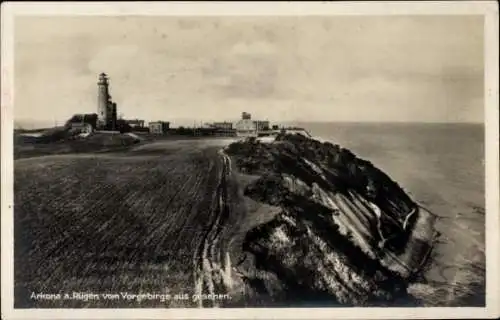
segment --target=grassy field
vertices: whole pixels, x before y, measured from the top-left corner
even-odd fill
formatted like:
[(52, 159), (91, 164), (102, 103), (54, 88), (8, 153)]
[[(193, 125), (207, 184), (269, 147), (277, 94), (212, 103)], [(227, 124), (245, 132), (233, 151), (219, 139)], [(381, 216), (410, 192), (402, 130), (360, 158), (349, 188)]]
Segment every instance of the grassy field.
[(217, 145), (225, 142), (221, 140), (210, 147), (206, 141), (193, 143), (161, 142), (140, 146), (125, 153), (92, 155), (82, 154), (47, 156), (15, 160), (15, 301), (16, 307), (142, 307), (193, 306), (192, 302), (181, 299), (177, 300), (132, 302), (122, 299), (63, 300), (35, 299), (30, 297), (32, 293), (61, 294), (74, 292), (103, 294), (119, 292), (161, 294), (193, 294), (193, 260), (211, 220), (214, 191), (219, 181), (222, 165), (217, 152)]
[(109, 152), (126, 151), (141, 141), (125, 134), (113, 133), (95, 133), (84, 139), (79, 139), (72, 136), (62, 130), (57, 131), (53, 130), (58, 134), (52, 135), (48, 134), (38, 142), (30, 141), (31, 140), (38, 140), (15, 133), (13, 139), (14, 155), (14, 159), (43, 156), (46, 155), (56, 155), (77, 153), (104, 152)]

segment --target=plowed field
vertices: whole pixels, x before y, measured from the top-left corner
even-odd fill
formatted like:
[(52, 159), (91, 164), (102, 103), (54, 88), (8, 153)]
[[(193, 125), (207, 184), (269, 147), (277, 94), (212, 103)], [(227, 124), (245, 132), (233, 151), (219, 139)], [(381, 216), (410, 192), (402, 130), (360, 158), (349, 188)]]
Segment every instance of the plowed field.
[[(88, 154), (48, 156), (15, 160), (15, 307), (141, 307), (198, 306), (197, 302), (191, 300), (196, 279), (194, 264), (204, 260), (197, 255), (206, 253), (204, 242), (208, 237), (222, 247), (225, 241), (213, 238), (228, 227), (220, 224), (228, 221), (217, 216), (227, 204), (221, 204), (220, 184), (224, 183), (225, 161), (219, 150), (225, 142), (221, 140), (212, 145), (208, 142), (160, 142), (138, 147), (126, 153), (92, 155)], [(102, 293), (120, 294), (125, 293), (171, 294), (170, 299), (144, 299), (140, 302), (123, 299), (103, 299)], [(73, 297), (73, 292), (83, 294), (98, 294), (99, 297), (63, 299), (33, 298), (31, 294), (68, 294)], [(189, 300), (184, 300), (182, 294), (189, 294)]]

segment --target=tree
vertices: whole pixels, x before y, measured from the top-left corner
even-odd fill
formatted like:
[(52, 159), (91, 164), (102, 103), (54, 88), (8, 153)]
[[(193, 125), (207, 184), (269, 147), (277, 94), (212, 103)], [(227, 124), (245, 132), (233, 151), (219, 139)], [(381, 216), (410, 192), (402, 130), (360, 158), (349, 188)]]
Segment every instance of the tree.
[(118, 119), (116, 123), (116, 129), (121, 133), (129, 132), (131, 131), (131, 127), (126, 121), (122, 119)]

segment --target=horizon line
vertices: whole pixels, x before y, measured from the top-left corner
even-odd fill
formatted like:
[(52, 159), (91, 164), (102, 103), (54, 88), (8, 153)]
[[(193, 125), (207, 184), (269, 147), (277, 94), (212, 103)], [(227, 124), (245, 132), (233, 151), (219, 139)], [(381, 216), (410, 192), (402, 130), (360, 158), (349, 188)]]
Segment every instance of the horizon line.
[[(485, 118), (481, 121), (448, 121), (438, 120), (434, 121), (414, 120), (384, 120), (380, 121), (376, 120), (307, 120), (293, 119), (283, 120), (264, 118), (253, 118), (253, 116), (251, 120), (262, 120), (272, 122), (293, 122), (316, 123), (485, 123)], [(183, 118), (171, 118), (166, 120), (164, 119), (160, 121), (178, 121), (205, 122), (209, 123), (215, 121), (220, 122), (237, 121), (241, 120), (240, 118), (228, 119), (205, 119)], [(13, 118), (13, 122), (23, 121), (38, 122), (58, 122), (67, 121), (68, 119), (64, 120), (60, 119), (41, 119), (19, 118)], [(146, 119), (138, 117), (124, 117), (124, 119), (129, 120), (133, 120), (138, 119), (148, 121), (158, 121), (158, 119)]]
[[(301, 123), (305, 124), (309, 123), (312, 124), (347, 124), (360, 125), (393, 124), (402, 125), (406, 124), (410, 125), (414, 124), (429, 125), (452, 125), (456, 124), (469, 125), (485, 125), (487, 121), (404, 121), (400, 120), (392, 121), (366, 121), (344, 120), (325, 120), (321, 121), (313, 120), (285, 120), (279, 121), (269, 120), (265, 119), (272, 124)], [(38, 129), (51, 128), (47, 124), (52, 123), (55, 127), (65, 123), (67, 120), (41, 120), (19, 119), (13, 119), (14, 129), (20, 128), (27, 125), (33, 129)], [(175, 122), (193, 122), (194, 126), (214, 122), (210, 120), (175, 119), (174, 119), (168, 120), (171, 124), (175, 124)], [(235, 122), (241, 119), (229, 120), (225, 120), (215, 120), (218, 121)], [(15, 122), (32, 122), (29, 124), (21, 124)], [(156, 120), (145, 120), (146, 123)], [(136, 118), (133, 117), (127, 120), (133, 120)], [(183, 127), (187, 125), (179, 125)]]

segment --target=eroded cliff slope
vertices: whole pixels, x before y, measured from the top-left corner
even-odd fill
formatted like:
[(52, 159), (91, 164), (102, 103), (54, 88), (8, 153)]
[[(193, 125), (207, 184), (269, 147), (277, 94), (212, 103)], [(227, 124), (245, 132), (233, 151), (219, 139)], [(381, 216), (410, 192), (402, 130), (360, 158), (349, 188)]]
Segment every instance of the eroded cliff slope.
[(225, 151), (230, 156), (239, 173), (256, 177), (245, 187), (244, 195), (255, 201), (279, 208), (279, 213), (271, 220), (254, 228), (248, 232), (243, 243), (243, 250), (246, 254), (245, 259), (236, 265), (248, 289), (258, 295), (265, 295), (277, 301), (321, 301), (346, 305), (379, 305), (383, 303), (394, 303), (405, 296), (407, 286), (420, 271), (432, 246), (434, 216), (420, 209), (416, 202), (410, 198), (400, 186), (384, 173), (369, 162), (358, 158), (348, 150), (330, 143), (324, 143), (299, 135), (281, 135), (272, 143), (263, 143), (252, 139), (231, 144)]

